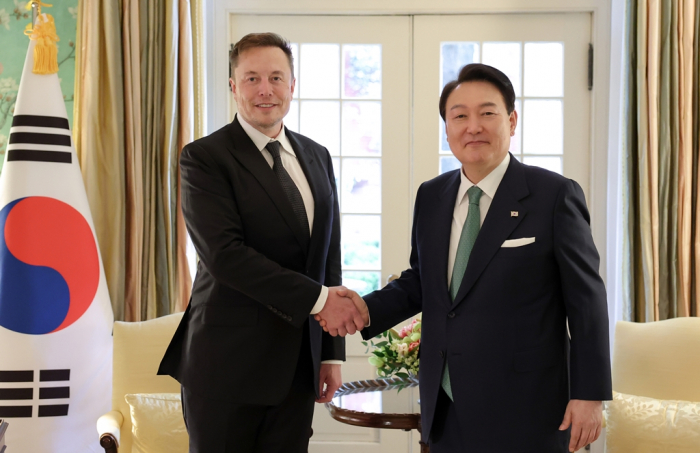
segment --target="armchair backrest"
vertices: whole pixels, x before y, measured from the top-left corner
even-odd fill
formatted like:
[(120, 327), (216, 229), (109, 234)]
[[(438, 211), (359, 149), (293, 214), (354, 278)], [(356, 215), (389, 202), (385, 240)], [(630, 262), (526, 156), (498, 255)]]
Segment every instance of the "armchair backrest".
[(673, 400), (700, 401), (700, 318), (676, 318), (663, 321), (646, 323), (618, 322), (616, 328), (612, 368), (613, 388), (616, 392), (665, 400)]
[(124, 421), (120, 431), (120, 440), (119, 451), (125, 453), (131, 453), (132, 441), (130, 409), (124, 398), (125, 394), (144, 393), (180, 393), (179, 383), (169, 376), (160, 376), (156, 375), (161, 360), (169, 344), (182, 317), (183, 313), (178, 313), (142, 322), (115, 322), (114, 329), (112, 409), (121, 412), (124, 417)]

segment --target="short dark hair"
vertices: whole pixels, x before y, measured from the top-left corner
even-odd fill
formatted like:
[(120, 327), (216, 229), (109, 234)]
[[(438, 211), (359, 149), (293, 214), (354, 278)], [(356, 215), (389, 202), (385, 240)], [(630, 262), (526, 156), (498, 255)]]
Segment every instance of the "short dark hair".
[(292, 78), (294, 73), (293, 58), (291, 47), (288, 41), (276, 33), (266, 32), (268, 33), (251, 33), (246, 35), (237, 42), (230, 51), (230, 72), (232, 79), (234, 76), (234, 71), (238, 64), (238, 60), (241, 53), (252, 48), (265, 47), (276, 47), (282, 50), (285, 54), (289, 62)]
[(490, 83), (500, 91), (509, 115), (513, 112), (515, 104), (515, 93), (511, 82), (507, 76), (502, 72), (494, 67), (478, 63), (472, 63), (464, 66), (460, 71), (457, 79), (450, 82), (445, 85), (441, 94), (439, 104), (439, 112), (444, 121), (446, 118), (446, 103), (448, 98), (457, 86), (464, 82), (477, 81), (482, 81)]

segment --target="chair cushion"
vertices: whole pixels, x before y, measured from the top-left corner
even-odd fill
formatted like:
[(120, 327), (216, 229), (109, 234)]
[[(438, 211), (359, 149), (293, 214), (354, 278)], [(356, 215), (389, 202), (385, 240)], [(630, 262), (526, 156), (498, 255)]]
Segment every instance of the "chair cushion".
[(613, 400), (607, 404), (607, 424), (606, 447), (607, 453), (653, 453), (657, 452), (672, 453), (700, 453), (700, 402), (693, 402), (673, 400), (662, 400), (613, 392)]
[(145, 394), (126, 394), (125, 399), (130, 407), (133, 441), (131, 453), (187, 453), (189, 440), (183, 418), (180, 394), (170, 393), (155, 393)]

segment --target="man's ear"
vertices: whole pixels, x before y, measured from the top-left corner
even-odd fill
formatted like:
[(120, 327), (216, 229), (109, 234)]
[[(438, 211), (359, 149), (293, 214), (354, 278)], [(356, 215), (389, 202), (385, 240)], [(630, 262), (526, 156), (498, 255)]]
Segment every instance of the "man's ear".
[(294, 93), (296, 80), (292, 75), (291, 88), (291, 93), (293, 97)]
[(512, 110), (514, 111), (510, 114), (509, 122), (510, 120), (510, 135), (513, 136), (515, 135), (515, 130), (517, 125), (518, 119), (518, 115), (516, 110)]
[(234, 80), (232, 79), (234, 78), (230, 78), (229, 81), (229, 85), (230, 83), (231, 90), (233, 94), (236, 94), (236, 85)]

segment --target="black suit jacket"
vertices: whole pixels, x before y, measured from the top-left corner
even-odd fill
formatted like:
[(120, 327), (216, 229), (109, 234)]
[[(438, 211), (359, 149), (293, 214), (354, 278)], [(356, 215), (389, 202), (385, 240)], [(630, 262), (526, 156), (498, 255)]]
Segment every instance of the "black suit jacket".
[[(423, 184), (418, 191), (415, 207), (410, 265), (400, 278), (365, 298), (370, 310), (371, 326), (362, 332), (367, 339), (422, 311), (422, 341), (420, 349), (420, 389), (424, 436), (430, 436), (444, 362), (448, 358), (453, 393), (464, 441), (477, 452), (566, 452), (569, 432), (558, 432), (569, 399), (611, 400), (611, 384), (606, 293), (598, 271), (599, 257), (593, 242), (585, 200), (580, 186), (573, 181), (539, 168), (522, 165), (513, 156), (494, 197), (471, 254), (463, 281), (454, 302), (450, 298), (447, 283), (447, 266), (451, 224), (460, 179), (459, 170), (447, 173)], [(504, 240), (535, 237), (535, 242), (521, 247), (503, 248)], [(572, 339), (567, 336), (567, 318)]]
[[(235, 403), (276, 405), (287, 395), (293, 379), (302, 340), (303, 327), (321, 291), (321, 284), (337, 287), (341, 282), (339, 212), (331, 157), (325, 148), (304, 136), (285, 130), (312, 190), (315, 206), (311, 239), (303, 232), (278, 179), (236, 118), (231, 124), (186, 146), (180, 158), (182, 185), (182, 206), (187, 227), (200, 259), (189, 305), (160, 366), (159, 374), (171, 375), (189, 390), (207, 397), (227, 400)], [(318, 377), (321, 360), (345, 359), (344, 340), (325, 334), (312, 317), (309, 326), (315, 388), (318, 393)]]

